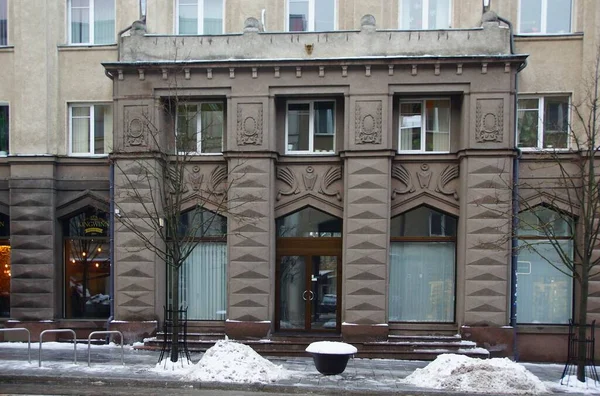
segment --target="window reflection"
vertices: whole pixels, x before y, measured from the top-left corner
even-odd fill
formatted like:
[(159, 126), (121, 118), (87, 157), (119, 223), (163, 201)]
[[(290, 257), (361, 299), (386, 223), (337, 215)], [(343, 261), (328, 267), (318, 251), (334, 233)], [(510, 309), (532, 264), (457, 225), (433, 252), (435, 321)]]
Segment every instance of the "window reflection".
[(341, 237), (342, 229), (342, 220), (313, 208), (309, 207), (276, 220), (276, 224), (278, 237)]

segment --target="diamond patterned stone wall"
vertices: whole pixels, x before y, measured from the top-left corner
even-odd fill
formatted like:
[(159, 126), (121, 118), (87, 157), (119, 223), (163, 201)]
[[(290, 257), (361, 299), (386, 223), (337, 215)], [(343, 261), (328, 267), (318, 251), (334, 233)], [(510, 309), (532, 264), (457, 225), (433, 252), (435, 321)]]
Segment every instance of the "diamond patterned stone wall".
[(465, 285), (465, 303), (464, 322), (468, 325), (479, 325), (500, 326), (508, 324), (509, 289), (510, 285), (510, 244), (511, 204), (510, 181), (512, 173), (512, 160), (508, 158), (482, 158), (470, 157), (463, 160), (462, 167), (467, 170), (468, 177), (461, 179), (463, 191), (469, 191), (463, 211), (466, 220)]
[(228, 246), (229, 268), (228, 319), (239, 321), (264, 321), (269, 319), (271, 310), (270, 305), (270, 296), (274, 273), (271, 270), (272, 252), (273, 194), (273, 180), (274, 166), (270, 158), (258, 158), (246, 159), (232, 158), (229, 163), (230, 175), (229, 204), (230, 208)]
[(55, 217), (55, 193), (53, 180), (13, 180), (11, 182), (10, 196), (11, 238), (11, 318), (19, 320), (47, 320), (55, 318), (55, 269), (54, 256), (55, 235), (54, 231)]
[[(166, 284), (164, 263), (156, 259), (154, 253), (145, 247), (140, 239), (129, 229), (119, 222), (116, 216), (115, 221), (114, 241), (115, 301), (115, 320), (155, 320), (155, 314), (162, 311), (162, 306), (165, 302), (164, 296), (156, 290), (157, 281)], [(115, 168), (115, 204), (120, 210), (122, 216), (130, 216), (134, 214), (148, 218), (148, 215), (139, 202), (131, 196), (133, 185), (135, 188), (135, 192), (150, 199), (151, 192), (146, 183), (136, 183), (136, 175), (140, 172), (135, 161), (120, 160)], [(135, 220), (138, 229), (151, 235), (154, 231), (146, 225), (142, 219)]]
[(387, 323), (386, 312), (386, 288), (388, 273), (389, 220), (390, 204), (390, 158), (357, 158), (349, 157), (346, 162), (345, 169), (346, 203), (344, 237), (345, 254), (343, 271), (344, 287), (343, 306), (345, 310), (343, 321), (358, 324), (372, 324)]

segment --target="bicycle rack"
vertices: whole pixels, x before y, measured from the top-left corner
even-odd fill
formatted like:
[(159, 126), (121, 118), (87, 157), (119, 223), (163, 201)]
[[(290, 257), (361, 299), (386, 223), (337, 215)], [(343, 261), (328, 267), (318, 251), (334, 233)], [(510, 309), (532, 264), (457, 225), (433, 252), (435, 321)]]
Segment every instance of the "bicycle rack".
[(43, 335), (46, 333), (51, 333), (68, 332), (72, 333), (73, 337), (74, 351), (74, 364), (77, 364), (76, 359), (76, 335), (74, 330), (70, 329), (49, 329), (41, 332), (39, 338), (40, 336), (39, 345), (39, 366), (37, 367), (41, 367), (42, 357), (42, 351)]
[(91, 338), (93, 335), (106, 334), (117, 334), (120, 336), (121, 346), (121, 351), (122, 365), (124, 365), (124, 357), (123, 340), (123, 336), (121, 332), (119, 331), (114, 330), (112, 331), (94, 331), (89, 334), (88, 339), (88, 367), (92, 366), (91, 365)]
[(0, 328), (0, 332), (20, 331), (24, 331), (27, 333), (28, 337), (28, 360), (30, 364), (31, 362), (31, 340), (30, 331), (26, 328), (2, 328), (1, 330)]

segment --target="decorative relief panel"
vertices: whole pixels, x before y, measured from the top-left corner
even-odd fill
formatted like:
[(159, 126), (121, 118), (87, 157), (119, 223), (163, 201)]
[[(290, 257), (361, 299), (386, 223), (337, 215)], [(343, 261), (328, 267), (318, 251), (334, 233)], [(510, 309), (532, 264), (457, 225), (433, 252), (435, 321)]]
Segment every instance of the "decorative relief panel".
[(261, 145), (263, 141), (263, 103), (239, 103), (237, 106), (237, 143), (239, 146), (246, 145)]
[(382, 101), (357, 101), (355, 105), (355, 144), (381, 144), (382, 140)]
[(478, 99), (476, 106), (476, 141), (480, 143), (491, 142), (502, 142), (503, 140), (504, 125), (503, 100), (501, 99)]
[(281, 201), (284, 197), (301, 194), (320, 194), (324, 196), (334, 198), (338, 202), (342, 201), (342, 187), (335, 184), (342, 179), (342, 168), (339, 166), (311, 166), (299, 165), (297, 166), (278, 166), (276, 173), (276, 177), (278, 181), (276, 200)]
[[(226, 194), (227, 168), (225, 165), (218, 165), (215, 167), (209, 166), (193, 165), (187, 172), (187, 180), (189, 188), (186, 187), (185, 193), (192, 191), (196, 194), (206, 194), (220, 196)], [(212, 169), (209, 174), (208, 170), (212, 168)]]
[(147, 147), (148, 143), (148, 105), (133, 105), (131, 106), (124, 106), (123, 110), (124, 128), (123, 127), (124, 135), (124, 147)]
[[(417, 167), (419, 168), (414, 170), (415, 166), (410, 166), (411, 171), (401, 164), (394, 164), (392, 167), (392, 178), (400, 182), (393, 182), (393, 185), (401, 185), (393, 188), (391, 200), (395, 200), (398, 195), (408, 194), (418, 191), (416, 189), (434, 191), (446, 195), (452, 196), (455, 200), (459, 201), (459, 196), (454, 184), (452, 181), (459, 178), (460, 171), (458, 165), (449, 165), (443, 168), (441, 164), (437, 165), (422, 164)], [(435, 179), (435, 183), (432, 185), (431, 181)]]

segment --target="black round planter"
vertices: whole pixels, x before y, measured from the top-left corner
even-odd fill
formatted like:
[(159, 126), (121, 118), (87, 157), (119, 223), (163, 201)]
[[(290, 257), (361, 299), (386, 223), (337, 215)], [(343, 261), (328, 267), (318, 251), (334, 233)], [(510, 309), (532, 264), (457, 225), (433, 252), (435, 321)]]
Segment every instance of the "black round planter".
[(312, 353), (313, 359), (315, 365), (317, 370), (324, 375), (335, 375), (343, 373), (346, 367), (351, 354), (334, 354)]

